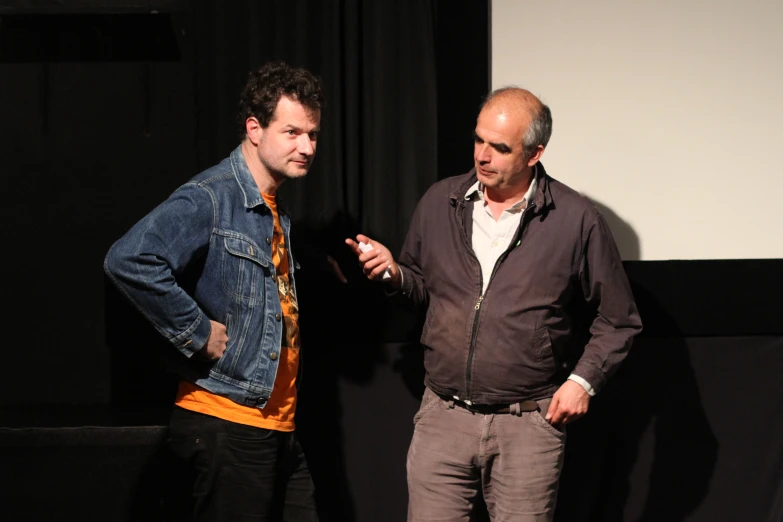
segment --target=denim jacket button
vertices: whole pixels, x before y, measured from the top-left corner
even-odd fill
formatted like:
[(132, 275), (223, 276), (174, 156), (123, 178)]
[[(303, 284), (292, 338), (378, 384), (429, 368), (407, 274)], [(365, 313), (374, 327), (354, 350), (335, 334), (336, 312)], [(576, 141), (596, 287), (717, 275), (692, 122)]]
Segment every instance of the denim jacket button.
[(270, 355), (270, 359), (274, 361), (275, 360), (277, 360), (278, 356), (279, 355), (275, 352), (271, 352)]
[(266, 239), (266, 243), (269, 245), (271, 244), (271, 240), (268, 236)]
[(275, 318), (278, 323), (281, 319), (281, 314), (277, 313), (279, 314), (275, 314)]

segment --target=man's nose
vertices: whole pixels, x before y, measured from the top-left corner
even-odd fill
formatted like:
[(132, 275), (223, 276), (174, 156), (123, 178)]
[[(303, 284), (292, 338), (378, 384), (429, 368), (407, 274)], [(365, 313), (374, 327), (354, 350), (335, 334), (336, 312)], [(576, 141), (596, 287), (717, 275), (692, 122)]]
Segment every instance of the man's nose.
[(489, 153), (489, 148), (487, 144), (477, 145), (476, 156), (476, 160), (482, 163), (487, 163), (491, 161), (491, 156)]
[(297, 151), (302, 154), (309, 156), (314, 153), (314, 145), (313, 141), (308, 134), (303, 134), (299, 137)]

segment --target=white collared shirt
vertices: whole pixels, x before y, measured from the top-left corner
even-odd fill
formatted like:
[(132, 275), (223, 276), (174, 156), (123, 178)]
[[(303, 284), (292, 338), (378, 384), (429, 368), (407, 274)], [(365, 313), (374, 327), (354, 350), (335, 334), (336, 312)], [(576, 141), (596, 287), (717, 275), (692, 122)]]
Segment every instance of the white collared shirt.
[(495, 219), (483, 193), (483, 185), (478, 181), (468, 189), (464, 198), (468, 200), (474, 199), (473, 213), (472, 246), (481, 266), (482, 276), (482, 294), (486, 291), (495, 265), (498, 259), (507, 249), (519, 226), (521, 217), (530, 202), (535, 196), (537, 189), (537, 182), (534, 171), (533, 178), (527, 191), (521, 200), (513, 204), (503, 211), (499, 219)]

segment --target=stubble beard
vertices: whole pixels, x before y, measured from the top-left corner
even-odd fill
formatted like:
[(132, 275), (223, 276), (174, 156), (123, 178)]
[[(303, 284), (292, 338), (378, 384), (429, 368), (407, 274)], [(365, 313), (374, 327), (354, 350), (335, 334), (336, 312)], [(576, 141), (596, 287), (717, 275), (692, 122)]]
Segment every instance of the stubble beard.
[(308, 163), (307, 167), (303, 168), (287, 160), (284, 161), (279, 164), (273, 164), (267, 161), (263, 158), (259, 156), (261, 162), (273, 178), (281, 183), (285, 180), (293, 180), (305, 177), (309, 171), (310, 163)]

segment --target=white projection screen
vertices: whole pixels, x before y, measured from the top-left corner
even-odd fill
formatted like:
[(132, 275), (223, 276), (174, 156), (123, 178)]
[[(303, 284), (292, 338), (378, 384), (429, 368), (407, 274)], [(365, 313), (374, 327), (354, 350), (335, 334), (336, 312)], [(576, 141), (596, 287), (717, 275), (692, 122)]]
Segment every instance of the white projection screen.
[(550, 174), (592, 199), (606, 215), (625, 260), (783, 258), (783, 6), (782, 0), (679, 0), (647, 1), (597, 0), (586, 2), (562, 0), (491, 0), (491, 84), (493, 88), (513, 84), (529, 89), (553, 109), (554, 133), (542, 160)]

